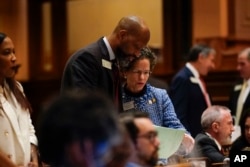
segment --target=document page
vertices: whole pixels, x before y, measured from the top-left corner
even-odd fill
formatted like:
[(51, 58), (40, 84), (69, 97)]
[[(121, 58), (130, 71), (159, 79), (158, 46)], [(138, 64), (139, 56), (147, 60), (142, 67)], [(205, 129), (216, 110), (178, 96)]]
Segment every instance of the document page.
[(160, 142), (159, 158), (166, 158), (166, 159), (175, 153), (178, 149), (181, 143), (185, 132), (184, 130), (168, 128), (165, 127), (155, 126), (157, 131), (158, 131), (158, 135)]

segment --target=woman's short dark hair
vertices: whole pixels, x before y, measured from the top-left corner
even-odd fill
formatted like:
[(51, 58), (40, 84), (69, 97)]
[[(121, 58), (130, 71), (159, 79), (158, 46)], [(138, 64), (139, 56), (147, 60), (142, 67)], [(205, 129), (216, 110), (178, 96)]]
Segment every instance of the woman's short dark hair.
[(138, 60), (147, 59), (149, 60), (150, 64), (150, 70), (151, 72), (154, 68), (157, 62), (157, 58), (154, 52), (153, 53), (149, 47), (145, 47), (141, 49), (140, 54), (137, 58), (136, 56), (132, 61), (124, 62), (122, 62), (120, 63), (122, 71), (128, 71), (133, 69), (135, 64)]
[(249, 108), (245, 110), (244, 109), (243, 114), (241, 118), (239, 123), (241, 130), (241, 135), (244, 136), (244, 140), (245, 138), (245, 131), (244, 133), (245, 129), (245, 123), (247, 118), (250, 117), (250, 108)]

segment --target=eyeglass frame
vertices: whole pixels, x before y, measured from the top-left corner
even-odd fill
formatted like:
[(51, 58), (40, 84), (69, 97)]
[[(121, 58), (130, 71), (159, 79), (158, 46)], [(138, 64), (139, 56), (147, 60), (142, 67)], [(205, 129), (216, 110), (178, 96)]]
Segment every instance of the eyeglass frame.
[(148, 139), (151, 143), (153, 143), (158, 135), (158, 132), (156, 131), (151, 131), (145, 134), (139, 135), (138, 134), (137, 138), (144, 138)]
[(152, 73), (151, 70), (143, 70), (145, 71), (141, 70), (131, 70), (132, 73), (135, 74), (139, 75), (140, 77), (143, 73), (144, 76), (148, 76)]

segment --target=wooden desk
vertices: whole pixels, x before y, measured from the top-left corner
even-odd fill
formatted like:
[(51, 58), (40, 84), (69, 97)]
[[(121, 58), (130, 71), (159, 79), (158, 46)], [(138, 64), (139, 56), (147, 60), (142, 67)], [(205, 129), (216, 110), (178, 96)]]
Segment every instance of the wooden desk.
[(212, 162), (211, 167), (229, 167), (230, 165), (231, 164), (224, 162), (220, 162), (222, 163), (213, 163)]
[(154, 166), (157, 167), (193, 167), (191, 163), (187, 162), (188, 163), (182, 163), (174, 164), (163, 166)]
[(192, 164), (193, 167), (210, 167), (211, 164), (210, 163), (209, 159), (206, 157), (198, 157), (194, 158), (187, 158), (187, 161)]

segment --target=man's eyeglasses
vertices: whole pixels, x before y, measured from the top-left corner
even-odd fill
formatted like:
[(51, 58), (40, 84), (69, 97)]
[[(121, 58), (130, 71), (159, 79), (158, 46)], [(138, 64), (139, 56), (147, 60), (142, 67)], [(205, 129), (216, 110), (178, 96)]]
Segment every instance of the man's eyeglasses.
[(150, 70), (141, 71), (143, 70), (132, 70), (132, 73), (136, 74), (140, 76), (142, 75), (147, 76), (148, 76), (152, 73), (151, 72)]
[(151, 131), (151, 132), (137, 136), (139, 138), (144, 138), (148, 139), (151, 143), (153, 143), (158, 135), (158, 132), (156, 131)]

